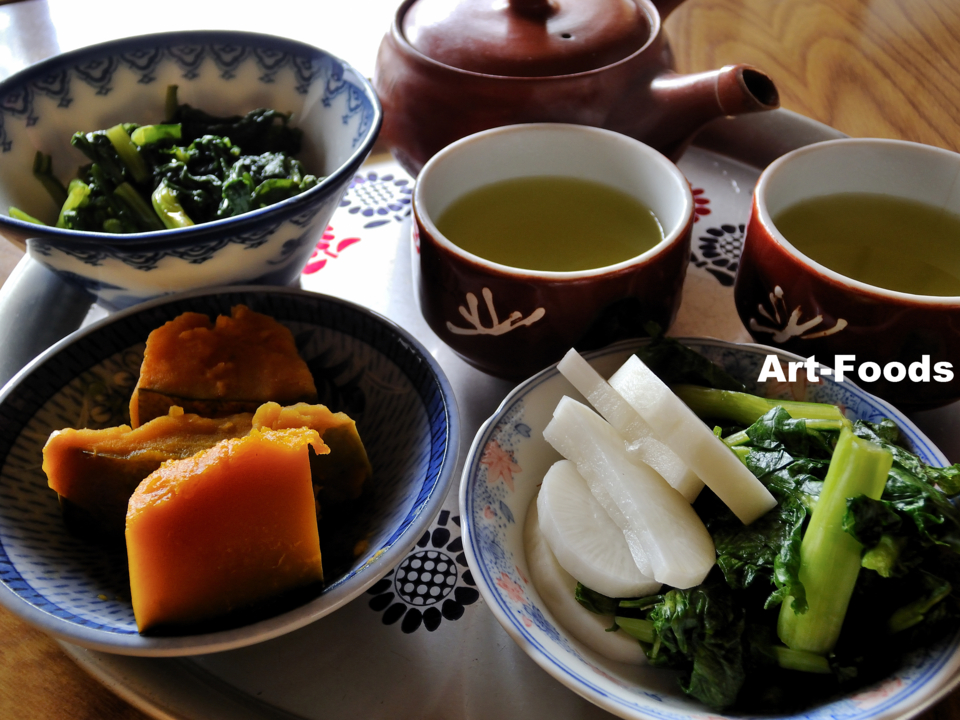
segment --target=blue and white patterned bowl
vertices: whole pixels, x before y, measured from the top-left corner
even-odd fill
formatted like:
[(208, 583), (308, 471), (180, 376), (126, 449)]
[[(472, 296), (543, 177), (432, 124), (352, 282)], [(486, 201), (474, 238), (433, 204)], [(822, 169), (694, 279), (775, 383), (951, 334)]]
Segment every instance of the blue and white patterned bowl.
[[(66, 338), (28, 365), (0, 391), (0, 604), (37, 627), (71, 643), (109, 652), (136, 655), (170, 656), (213, 652), (260, 642), (301, 627), (337, 609), (367, 589), (403, 559), (437, 514), (449, 487), (458, 452), (459, 421), (453, 393), (440, 367), (416, 340), (389, 321), (359, 306), (297, 289), (241, 287), (183, 294), (127, 309)], [(145, 637), (138, 635), (130, 602), (125, 554), (112, 555), (71, 535), (64, 526), (56, 494), (49, 489), (41, 465), (41, 449), (52, 430), (65, 427), (103, 427), (129, 422), (126, 408), (138, 375), (146, 339), (150, 331), (187, 310), (221, 315), (240, 302), (289, 326), (315, 378), (321, 402), (356, 419), (374, 469), (370, 499), (362, 514), (369, 545), (346, 574), (332, 581), (319, 596), (294, 609), (237, 629), (180, 637)]]
[[(120, 308), (148, 298), (196, 288), (238, 284), (288, 285), (297, 279), (355, 173), (374, 145), (382, 119), (380, 104), (370, 84), (350, 66), (322, 50), (297, 41), (237, 31), (198, 31), (148, 35), (113, 41), (52, 57), (0, 82), (0, 234), (22, 246), (35, 259), (85, 288), (107, 307)], [(188, 228), (122, 235), (42, 227), (10, 218), (7, 214), (12, 205), (52, 225), (59, 210), (31, 172), (36, 150), (52, 155), (55, 174), (66, 184), (87, 159), (69, 144), (74, 132), (107, 128), (119, 122), (156, 123), (163, 119), (166, 87), (177, 84), (181, 101), (217, 115), (243, 114), (260, 106), (293, 113), (293, 124), (304, 131), (304, 146), (299, 157), (309, 172), (326, 178), (311, 190), (272, 206), (239, 216)]]
[[(541, 435), (563, 394), (587, 402), (552, 366), (519, 385), (480, 429), (466, 458), (460, 492), (465, 551), (480, 593), (509, 635), (548, 673), (582, 696), (620, 717), (648, 720), (716, 720), (719, 716), (682, 693), (673, 673), (644, 666), (623, 665), (602, 658), (570, 636), (553, 618), (530, 581), (523, 541), (523, 524), (529, 506), (548, 467), (560, 457)], [(762, 345), (737, 344), (711, 339), (683, 339), (684, 343), (713, 360), (746, 384), (751, 392), (766, 396), (829, 402), (841, 405), (848, 417), (876, 421), (886, 417), (896, 421), (914, 450), (930, 465), (947, 465), (945, 456), (897, 409), (848, 382), (838, 383), (827, 377), (820, 384), (756, 382), (765, 357), (771, 353), (785, 362), (802, 358)], [(880, 683), (787, 718), (813, 720), (891, 720), (913, 716), (941, 698), (960, 681), (960, 637), (954, 637), (908, 658), (896, 674)], [(643, 341), (622, 342), (586, 356), (603, 377), (609, 377)]]

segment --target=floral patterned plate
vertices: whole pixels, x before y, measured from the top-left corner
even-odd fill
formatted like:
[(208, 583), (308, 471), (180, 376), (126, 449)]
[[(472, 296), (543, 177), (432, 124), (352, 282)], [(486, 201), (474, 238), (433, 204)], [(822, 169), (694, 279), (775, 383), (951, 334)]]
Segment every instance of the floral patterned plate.
[[(412, 336), (381, 316), (347, 302), (300, 290), (242, 287), (191, 293), (136, 306), (72, 334), (33, 361), (3, 389), (0, 403), (0, 603), (26, 621), (59, 638), (89, 648), (130, 655), (170, 656), (214, 652), (261, 642), (306, 625), (350, 602), (399, 564), (436, 517), (447, 491), (457, 457), (459, 420), (452, 391), (440, 367)], [(125, 553), (105, 552), (101, 547), (78, 540), (65, 529), (56, 494), (49, 489), (41, 465), (41, 448), (53, 430), (66, 427), (107, 427), (129, 422), (127, 408), (150, 331), (186, 311), (225, 315), (238, 303), (269, 315), (290, 328), (316, 382), (321, 402), (354, 417), (374, 468), (368, 499), (358, 517), (368, 547), (342, 576), (329, 580), (323, 592), (290, 609), (242, 626), (186, 636), (146, 637), (138, 634), (130, 602)]]
[[(530, 378), (508, 395), (494, 415), (480, 428), (466, 459), (459, 491), (465, 552), (482, 597), (504, 629), (532, 659), (561, 683), (603, 708), (622, 717), (664, 720), (707, 720), (718, 716), (680, 692), (675, 676), (667, 671), (619, 664), (600, 657), (569, 636), (552, 618), (531, 582), (523, 547), (523, 521), (546, 471), (560, 456), (541, 436), (563, 394), (585, 401), (553, 366)], [(899, 424), (908, 443), (927, 462), (941, 467), (947, 459), (901, 412), (849, 382), (837, 383), (830, 379), (789, 384), (756, 381), (766, 355), (777, 355), (782, 363), (800, 358), (768, 347), (707, 339), (681, 339), (686, 344), (719, 364), (759, 395), (827, 402), (839, 405), (848, 417), (876, 421), (888, 416)], [(880, 683), (791, 717), (810, 719), (890, 720), (915, 715), (943, 696), (960, 681), (960, 635), (910, 657), (896, 674)], [(643, 341), (627, 341), (586, 356), (603, 376), (609, 377)]]

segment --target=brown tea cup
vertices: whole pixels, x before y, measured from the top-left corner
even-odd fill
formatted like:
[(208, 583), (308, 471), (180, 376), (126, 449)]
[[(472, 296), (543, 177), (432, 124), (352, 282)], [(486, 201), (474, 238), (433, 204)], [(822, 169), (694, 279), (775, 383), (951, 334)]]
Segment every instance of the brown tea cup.
[[(939, 148), (903, 141), (876, 139), (844, 139), (814, 144), (788, 153), (767, 167), (757, 182), (734, 290), (736, 306), (741, 320), (758, 342), (782, 348), (831, 367), (831, 374), (842, 368), (846, 378), (905, 410), (929, 409), (960, 399), (960, 297), (915, 294), (879, 287), (843, 275), (797, 250), (773, 220), (784, 210), (805, 200), (844, 193), (864, 193), (920, 202), (946, 214), (960, 215), (960, 155)], [(945, 255), (931, 260), (960, 278), (960, 245)]]
[[(627, 337), (643, 335), (645, 324), (652, 321), (667, 329), (676, 316), (689, 257), (694, 208), (690, 185), (676, 166), (663, 155), (637, 140), (606, 130), (586, 126), (548, 123), (509, 126), (480, 132), (449, 145), (426, 164), (418, 177), (413, 203), (414, 274), (421, 310), (432, 330), (467, 362), (493, 375), (509, 378), (524, 378), (558, 360), (569, 348), (590, 349)], [(541, 271), (509, 267), (472, 254), (455, 245), (437, 229), (436, 220), (456, 200), (474, 190), (506, 179), (537, 176), (562, 176), (597, 182), (619, 190), (648, 206), (663, 228), (663, 239), (646, 252), (614, 265), (579, 271)], [(589, 238), (563, 238), (562, 242), (590, 242)]]

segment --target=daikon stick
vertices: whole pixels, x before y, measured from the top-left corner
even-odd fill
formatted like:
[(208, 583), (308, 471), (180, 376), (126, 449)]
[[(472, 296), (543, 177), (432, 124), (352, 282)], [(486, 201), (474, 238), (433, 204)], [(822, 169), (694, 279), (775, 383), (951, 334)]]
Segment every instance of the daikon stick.
[(623, 532), (635, 561), (643, 573), (659, 582), (679, 588), (687, 588), (701, 583), (715, 562), (716, 552), (712, 539), (691, 505), (651, 467), (634, 464), (627, 456), (623, 439), (607, 422), (588, 407), (565, 396), (557, 406), (553, 418), (544, 431), (544, 437), (563, 456), (575, 463), (579, 472), (587, 482), (593, 495)]
[(628, 454), (633, 460), (638, 459), (655, 469), (673, 487), (692, 503), (705, 485), (687, 466), (680, 457), (658, 439), (650, 425), (633, 409), (575, 349), (571, 349), (558, 364), (558, 370), (593, 406), (614, 428), (626, 441)]
[(623, 533), (595, 498), (574, 464), (568, 460), (560, 460), (549, 469), (543, 479), (537, 499), (540, 529), (560, 565), (581, 583), (595, 591), (612, 598), (637, 597), (655, 594), (659, 589), (660, 584), (641, 573), (633, 558)]
[(576, 599), (577, 580), (559, 564), (540, 531), (536, 498), (530, 504), (524, 526), (524, 547), (530, 579), (547, 609), (559, 624), (575, 638), (592, 650), (612, 660), (637, 665), (645, 663), (646, 657), (641, 645), (626, 632), (604, 632), (614, 623), (614, 616), (596, 614), (583, 607)]
[(776, 505), (774, 497), (738, 458), (691, 409), (686, 406), (638, 357), (632, 356), (609, 380), (610, 385), (650, 424), (658, 438), (679, 455), (700, 478), (731, 510), (745, 524), (751, 523)]

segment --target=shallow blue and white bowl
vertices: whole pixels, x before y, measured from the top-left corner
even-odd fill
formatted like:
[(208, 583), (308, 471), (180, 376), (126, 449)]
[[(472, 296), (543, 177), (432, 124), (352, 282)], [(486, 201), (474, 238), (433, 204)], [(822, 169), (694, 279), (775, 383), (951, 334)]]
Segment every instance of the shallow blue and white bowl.
[[(587, 402), (552, 366), (517, 386), (479, 431), (466, 458), (459, 491), (465, 551), (478, 589), (501, 625), (527, 654), (556, 679), (595, 704), (621, 717), (648, 720), (715, 720), (721, 716), (681, 693), (674, 673), (645, 666), (624, 665), (602, 658), (569, 635), (552, 617), (531, 582), (523, 542), (523, 523), (546, 470), (561, 457), (541, 436), (563, 394)], [(907, 658), (902, 667), (885, 681), (794, 715), (777, 717), (799, 720), (890, 720), (912, 717), (940, 699), (960, 682), (960, 637), (953, 637)], [(827, 377), (820, 384), (756, 382), (766, 355), (778, 355), (783, 362), (803, 359), (766, 346), (732, 343), (710, 339), (683, 339), (684, 343), (716, 362), (747, 385), (749, 391), (770, 397), (828, 402), (840, 405), (849, 418), (878, 421), (885, 417), (895, 420), (915, 452), (931, 465), (948, 465), (942, 453), (897, 409), (848, 382), (838, 383)], [(633, 340), (585, 355), (604, 377), (609, 377), (643, 341)]]
[[(0, 604), (42, 630), (74, 644), (119, 654), (169, 656), (216, 652), (270, 639), (320, 619), (362, 593), (402, 560), (436, 516), (449, 487), (458, 454), (459, 421), (454, 395), (440, 367), (415, 339), (394, 324), (362, 307), (317, 294), (287, 288), (261, 289), (247, 286), (184, 294), (130, 308), (68, 336), (22, 370), (0, 391)], [(320, 595), (293, 609), (238, 628), (179, 637), (146, 637), (138, 635), (130, 601), (125, 554), (110, 554), (71, 535), (64, 526), (56, 494), (49, 489), (41, 465), (43, 445), (53, 430), (66, 427), (105, 427), (129, 422), (128, 401), (138, 376), (146, 339), (150, 331), (186, 311), (196, 311), (214, 317), (241, 303), (275, 318), (291, 329), (300, 352), (314, 376), (321, 402), (354, 417), (375, 471), (362, 515), (369, 545), (345, 575), (331, 580)]]
[[(140, 36), (109, 42), (54, 56), (0, 82), (0, 234), (27, 249), (30, 256), (91, 292), (102, 304), (115, 309), (167, 293), (230, 284), (290, 285), (297, 279), (356, 171), (370, 151), (381, 126), (381, 106), (369, 82), (346, 63), (319, 49), (294, 40), (237, 31), (187, 31)], [(88, 160), (69, 144), (73, 133), (108, 128), (120, 122), (155, 123), (163, 120), (166, 88), (173, 83), (179, 87), (179, 100), (216, 115), (237, 115), (262, 107), (293, 113), (292, 124), (304, 131), (304, 144), (299, 156), (309, 173), (325, 177), (315, 188), (278, 204), (239, 216), (189, 228), (121, 235), (42, 227), (8, 217), (11, 205), (53, 226), (60, 210), (31, 173), (36, 150), (52, 155), (54, 172), (66, 184)]]

